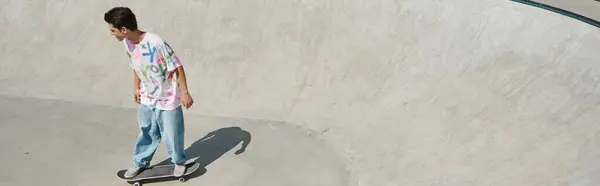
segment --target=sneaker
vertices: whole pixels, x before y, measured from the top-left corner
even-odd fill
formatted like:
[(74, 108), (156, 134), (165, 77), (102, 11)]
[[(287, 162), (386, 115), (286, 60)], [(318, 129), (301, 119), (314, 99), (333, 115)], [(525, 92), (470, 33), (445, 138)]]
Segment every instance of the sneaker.
[(179, 177), (183, 175), (184, 174), (186, 170), (186, 166), (184, 165), (175, 165), (174, 170), (174, 176)]
[(139, 174), (143, 169), (142, 167), (135, 167), (128, 169), (124, 175), (127, 178), (131, 178)]

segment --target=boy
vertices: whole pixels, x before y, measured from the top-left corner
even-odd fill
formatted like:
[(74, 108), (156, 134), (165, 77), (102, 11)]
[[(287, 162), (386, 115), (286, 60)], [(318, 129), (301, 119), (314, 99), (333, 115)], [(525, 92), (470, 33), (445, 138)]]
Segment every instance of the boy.
[(147, 168), (162, 138), (172, 162), (176, 165), (174, 171), (174, 176), (181, 176), (185, 171), (185, 164), (187, 157), (184, 151), (184, 123), (182, 111), (182, 106), (188, 109), (193, 103), (192, 97), (188, 91), (184, 69), (179, 60), (165, 40), (156, 34), (138, 30), (135, 14), (128, 7), (116, 7), (111, 9), (104, 14), (104, 19), (108, 24), (112, 35), (123, 44), (129, 57), (129, 67), (133, 69), (134, 100), (138, 105), (137, 117), (140, 130), (134, 150), (133, 161), (134, 166), (125, 173), (125, 177), (132, 177), (140, 173), (143, 169)]

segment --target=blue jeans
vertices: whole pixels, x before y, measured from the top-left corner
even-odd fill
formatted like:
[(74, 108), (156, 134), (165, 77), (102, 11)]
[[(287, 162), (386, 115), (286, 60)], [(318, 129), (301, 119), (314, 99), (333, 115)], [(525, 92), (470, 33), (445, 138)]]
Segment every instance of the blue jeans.
[(161, 110), (147, 106), (139, 103), (137, 115), (140, 132), (138, 136), (134, 151), (134, 166), (139, 167), (148, 167), (158, 146), (162, 138), (164, 140), (167, 152), (171, 158), (171, 162), (175, 164), (182, 165), (188, 160), (184, 150), (184, 122), (183, 118), (182, 107), (180, 106), (172, 110)]

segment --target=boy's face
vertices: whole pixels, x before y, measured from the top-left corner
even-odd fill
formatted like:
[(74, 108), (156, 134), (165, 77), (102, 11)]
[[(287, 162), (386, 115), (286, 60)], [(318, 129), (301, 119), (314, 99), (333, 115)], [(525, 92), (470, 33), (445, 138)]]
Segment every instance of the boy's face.
[(113, 35), (117, 40), (121, 41), (126, 38), (126, 36), (128, 32), (129, 31), (125, 28), (117, 29), (119, 28), (114, 27), (114, 25), (110, 24), (109, 23), (109, 28), (112, 36)]

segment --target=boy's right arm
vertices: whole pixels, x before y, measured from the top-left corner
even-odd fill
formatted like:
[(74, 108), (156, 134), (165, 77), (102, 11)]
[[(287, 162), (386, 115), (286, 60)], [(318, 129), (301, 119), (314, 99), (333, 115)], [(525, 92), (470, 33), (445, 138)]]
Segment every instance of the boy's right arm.
[(135, 71), (134, 69), (133, 73), (134, 79), (134, 99), (135, 103), (140, 104), (140, 91), (139, 93), (140, 87), (140, 83), (141, 81)]

